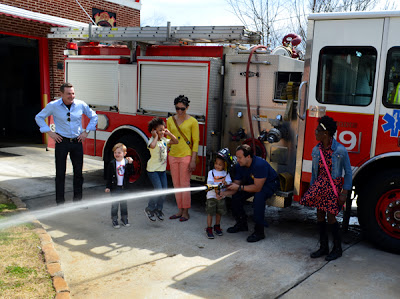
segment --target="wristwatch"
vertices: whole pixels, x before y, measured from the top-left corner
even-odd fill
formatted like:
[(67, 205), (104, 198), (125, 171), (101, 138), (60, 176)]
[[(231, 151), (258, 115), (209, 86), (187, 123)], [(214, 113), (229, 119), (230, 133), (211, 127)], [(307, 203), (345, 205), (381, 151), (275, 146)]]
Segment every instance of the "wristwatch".
[(85, 131), (88, 135), (90, 132), (87, 128)]

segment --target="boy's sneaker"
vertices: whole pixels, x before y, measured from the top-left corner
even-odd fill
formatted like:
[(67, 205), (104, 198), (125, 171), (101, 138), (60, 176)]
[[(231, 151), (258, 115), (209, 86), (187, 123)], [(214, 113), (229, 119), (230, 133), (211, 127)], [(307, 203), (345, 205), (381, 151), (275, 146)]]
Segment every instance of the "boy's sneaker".
[(212, 227), (207, 227), (205, 230), (206, 235), (208, 239), (214, 239), (214, 236), (212, 231)]
[(223, 235), (223, 231), (222, 230), (220, 227), (220, 225), (214, 225), (214, 231), (218, 236), (222, 236)]
[(121, 221), (122, 225), (126, 227), (130, 227), (130, 222), (129, 224), (128, 219), (121, 219)]
[(154, 212), (149, 210), (147, 206), (144, 211), (146, 216), (147, 216), (149, 220), (153, 222), (157, 220), (156, 219), (154, 215)]
[(164, 219), (164, 215), (162, 211), (160, 210), (155, 210), (154, 212), (157, 218), (161, 221), (165, 220)]
[(120, 226), (118, 222), (118, 220), (112, 220), (112, 224), (115, 229), (121, 228), (120, 227)]

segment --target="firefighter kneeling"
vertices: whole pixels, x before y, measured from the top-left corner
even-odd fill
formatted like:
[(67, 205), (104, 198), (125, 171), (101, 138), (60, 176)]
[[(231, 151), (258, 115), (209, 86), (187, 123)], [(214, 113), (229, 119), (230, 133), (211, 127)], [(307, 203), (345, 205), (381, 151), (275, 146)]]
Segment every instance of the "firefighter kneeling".
[(237, 164), (235, 166), (235, 173), (234, 182), (228, 186), (226, 191), (220, 193), (221, 195), (228, 196), (232, 195), (232, 212), (236, 222), (234, 226), (227, 229), (227, 233), (236, 233), (242, 231), (248, 231), (247, 217), (244, 210), (243, 205), (246, 199), (254, 196), (253, 204), (255, 228), (253, 233), (247, 239), (248, 242), (256, 242), (265, 238), (264, 229), (268, 225), (264, 218), (266, 200), (273, 195), (278, 188), (279, 184), (278, 176), (274, 169), (270, 166), (268, 162), (259, 157), (254, 156), (250, 146), (243, 144), (236, 149)]

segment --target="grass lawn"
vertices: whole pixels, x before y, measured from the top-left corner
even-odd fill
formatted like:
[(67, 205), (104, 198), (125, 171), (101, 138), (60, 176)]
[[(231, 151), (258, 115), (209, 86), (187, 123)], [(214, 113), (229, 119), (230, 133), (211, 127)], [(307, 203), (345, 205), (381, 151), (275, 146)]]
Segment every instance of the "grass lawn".
[[(52, 280), (46, 269), (42, 252), (40, 246), (40, 239), (33, 229), (37, 228), (32, 224), (26, 224), (2, 230), (0, 228), (0, 298), (54, 298), (55, 292), (52, 284)], [(18, 212), (15, 205), (9, 199), (6, 195), (0, 193), (0, 218), (9, 217)]]

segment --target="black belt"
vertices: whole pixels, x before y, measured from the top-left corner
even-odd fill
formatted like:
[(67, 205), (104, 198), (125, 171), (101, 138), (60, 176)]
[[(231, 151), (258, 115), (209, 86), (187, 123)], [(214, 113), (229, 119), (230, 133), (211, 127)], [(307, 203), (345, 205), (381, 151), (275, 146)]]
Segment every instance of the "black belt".
[(75, 143), (79, 143), (79, 142), (78, 138), (68, 138), (61, 135), (60, 135), (62, 138), (62, 142)]

